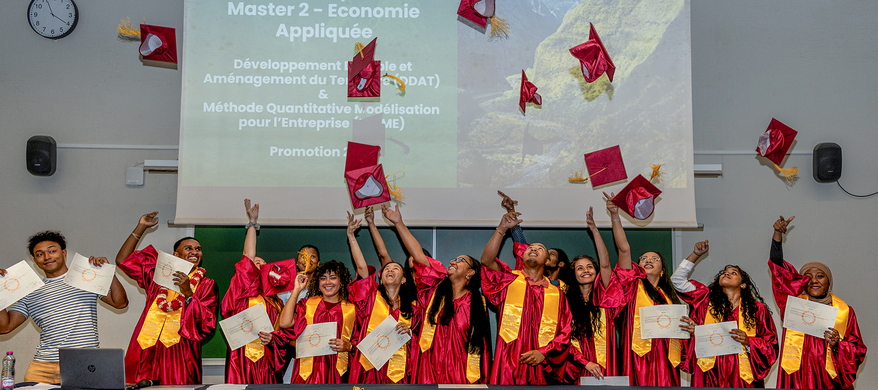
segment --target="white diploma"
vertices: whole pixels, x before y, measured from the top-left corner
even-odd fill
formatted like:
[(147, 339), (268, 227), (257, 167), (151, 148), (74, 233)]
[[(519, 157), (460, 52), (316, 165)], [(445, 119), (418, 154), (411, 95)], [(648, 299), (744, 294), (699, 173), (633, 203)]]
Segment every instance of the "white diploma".
[(178, 271), (188, 275), (193, 268), (194, 264), (190, 262), (159, 250), (153, 281), (157, 284), (179, 293), (180, 292), (179, 288), (174, 282), (174, 273)]
[(337, 322), (326, 322), (307, 325), (301, 335), (297, 338), (296, 347), (296, 358), (319, 356), (335, 354), (338, 353), (330, 349), (329, 340), (337, 337)]
[(600, 380), (594, 377), (580, 377), (580, 386), (611, 386), (626, 387), (630, 386), (630, 381), (628, 376), (605, 376), (604, 379)]
[(696, 357), (699, 358), (737, 354), (745, 351), (743, 345), (731, 338), (730, 331), (734, 329), (738, 329), (737, 321), (728, 321), (712, 324), (695, 326), (694, 339), (695, 337), (695, 349)]
[(259, 338), (259, 332), (263, 331), (270, 333), (274, 331), (273, 326), (266, 312), (265, 306), (261, 303), (244, 310), (235, 315), (220, 321), (220, 325), (231, 350), (236, 350)]
[(400, 347), (404, 346), (412, 337), (408, 334), (399, 334), (396, 328), (397, 322), (392, 315), (388, 315), (385, 319), (370, 332), (357, 346), (357, 347), (376, 369), (380, 370)]
[(784, 318), (783, 327), (789, 329), (797, 331), (823, 339), (824, 337), (824, 332), (830, 328), (834, 328), (838, 313), (838, 308), (830, 305), (826, 305), (795, 297), (789, 295), (787, 302)]
[(6, 275), (0, 278), (0, 309), (5, 309), (30, 293), (42, 287), (45, 284), (35, 271), (29, 266), (25, 260), (23, 260), (6, 269)]
[(673, 304), (669, 305), (658, 305), (643, 307), (639, 307), (641, 335), (641, 339), (659, 339), (663, 338), (674, 339), (688, 339), (690, 334), (680, 329), (681, 317), (688, 315), (688, 306), (684, 304)]
[(73, 258), (68, 271), (64, 279), (64, 283), (76, 288), (103, 296), (108, 294), (115, 273), (116, 265), (104, 264), (100, 267), (93, 266), (88, 258), (76, 253)]

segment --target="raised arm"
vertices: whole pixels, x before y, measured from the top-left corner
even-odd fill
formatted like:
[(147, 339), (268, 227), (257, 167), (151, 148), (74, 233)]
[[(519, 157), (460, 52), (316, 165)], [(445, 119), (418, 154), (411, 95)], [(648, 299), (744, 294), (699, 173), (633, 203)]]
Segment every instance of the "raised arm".
[(779, 219), (774, 223), (773, 228), (774, 229), (772, 239), (772, 243), (770, 253), (770, 260), (777, 265), (782, 265), (784, 260), (782, 246), (782, 242), (783, 236), (787, 231), (789, 223), (796, 217), (794, 216), (787, 220), (783, 216), (779, 216)]
[(258, 219), (259, 209), (259, 203), (256, 204), (251, 207), (251, 199), (245, 199), (244, 202), (245, 208), (249, 221), (247, 225), (247, 229), (243, 252), (243, 255), (255, 262), (256, 255)]
[(368, 229), (369, 229), (373, 244), (378, 255), (382, 269), (387, 263), (392, 262), (383, 240), (374, 222), (374, 210), (372, 206), (368, 206), (365, 210), (364, 218), (367, 223)]
[(382, 204), (382, 213), (391, 225), (395, 227), (406, 249), (416, 262), (423, 264), (421, 265), (429, 266), (429, 261), (427, 257), (423, 252), (422, 247), (417, 240), (411, 233), (403, 222), (397, 204), (393, 210), (386, 204)]
[(698, 259), (704, 254), (709, 251), (709, 244), (708, 240), (706, 240), (695, 244), (693, 252), (685, 259), (681, 263), (677, 268), (671, 277), (671, 281), (676, 291), (685, 293), (693, 291), (697, 288), (694, 284), (690, 282), (688, 278)]
[(354, 219), (354, 216), (349, 212), (347, 212), (348, 223), (347, 230), (347, 237), (353, 262), (357, 272), (357, 275), (362, 278), (367, 278), (369, 274), (368, 268), (362, 252), (356, 239), (355, 233), (360, 227), (362, 220), (360, 219)]
[(606, 198), (606, 207), (610, 215), (614, 239), (618, 253), (618, 263), (621, 269), (632, 269), (632, 262), (630, 246), (623, 228), (621, 224), (621, 220), (619, 213), (618, 206), (612, 202), (613, 194), (608, 195), (604, 192), (603, 194)]
[(307, 286), (308, 282), (308, 277), (304, 274), (297, 274), (295, 280), (293, 289), (290, 297), (285, 304), (278, 319), (278, 326), (285, 329), (293, 327), (295, 323), (295, 316), (296, 306), (298, 301), (297, 298)]
[(146, 214), (141, 216), (133, 232), (127, 236), (126, 240), (117, 254), (115, 261), (117, 265), (123, 262), (136, 248), (139, 241), (142, 237), (146, 229), (158, 224), (158, 219), (156, 219), (158, 211)]
[(592, 233), (600, 265), (600, 270), (601, 282), (604, 287), (608, 286), (612, 273), (612, 268), (610, 264), (609, 255), (607, 248), (594, 221), (593, 214), (593, 207), (589, 207), (586, 216), (586, 220), (587, 226)]
[(496, 258), (499, 252), (500, 247), (507, 231), (514, 226), (519, 224), (523, 221), (517, 218), (522, 214), (512, 211), (510, 211), (503, 215), (500, 222), (485, 247), (481, 256), (480, 261), (482, 265), (497, 271), (502, 271), (500, 265), (496, 263)]

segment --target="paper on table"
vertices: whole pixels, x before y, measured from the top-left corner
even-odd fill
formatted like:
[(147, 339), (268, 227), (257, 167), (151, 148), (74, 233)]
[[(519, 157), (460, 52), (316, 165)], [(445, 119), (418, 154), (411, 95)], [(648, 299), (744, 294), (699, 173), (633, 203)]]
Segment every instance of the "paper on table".
[(838, 313), (838, 308), (833, 306), (817, 303), (791, 296), (788, 296), (784, 318), (783, 327), (789, 329), (797, 331), (820, 338), (824, 338), (824, 332), (830, 328), (834, 328)]
[(30, 293), (42, 287), (45, 284), (35, 271), (29, 266), (25, 260), (23, 260), (6, 269), (6, 277), (0, 277), (0, 309), (5, 309)]
[(259, 338), (259, 332), (273, 332), (273, 326), (266, 312), (264, 305), (260, 303), (242, 311), (235, 315), (220, 321), (220, 325), (231, 350), (236, 350)]
[(157, 284), (179, 293), (179, 288), (173, 281), (175, 272), (181, 272), (187, 275), (192, 269), (194, 264), (190, 262), (159, 250), (153, 281)]
[(730, 331), (734, 329), (738, 329), (737, 321), (728, 321), (712, 324), (695, 326), (695, 352), (697, 358), (719, 356), (737, 354), (745, 351), (742, 345), (731, 337)]
[(412, 338), (408, 333), (401, 334), (395, 329), (397, 322), (392, 315), (388, 315), (385, 319), (370, 332), (357, 346), (357, 347), (376, 369), (380, 370), (400, 347), (404, 346)]
[(301, 335), (298, 337), (296, 345), (296, 358), (319, 356), (335, 354), (337, 353), (330, 348), (329, 340), (337, 337), (337, 324), (334, 322), (326, 322), (307, 325)]
[(630, 386), (629, 376), (605, 376), (604, 379), (600, 380), (594, 377), (580, 377), (580, 386), (617, 386), (626, 387)]
[(679, 327), (681, 317), (688, 315), (688, 306), (684, 304), (673, 304), (669, 305), (659, 305), (640, 307), (640, 317), (641, 339), (658, 339), (662, 338), (677, 339), (687, 339), (691, 336)]
[(116, 266), (111, 264), (104, 264), (100, 267), (93, 266), (87, 257), (76, 253), (74, 256), (67, 273), (64, 279), (64, 283), (76, 288), (103, 296), (108, 294), (113, 278), (115, 274)]

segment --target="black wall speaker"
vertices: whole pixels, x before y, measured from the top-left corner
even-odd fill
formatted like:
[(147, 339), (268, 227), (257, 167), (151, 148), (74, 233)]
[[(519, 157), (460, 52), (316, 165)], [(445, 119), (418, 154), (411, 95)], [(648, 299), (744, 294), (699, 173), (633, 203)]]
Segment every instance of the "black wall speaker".
[(842, 171), (842, 151), (840, 146), (835, 143), (818, 143), (813, 150), (813, 175), (815, 180), (819, 183), (830, 183), (835, 182), (841, 177)]
[(51, 136), (33, 136), (27, 142), (26, 157), (27, 171), (36, 176), (50, 176), (54, 174), (56, 170), (56, 142)]

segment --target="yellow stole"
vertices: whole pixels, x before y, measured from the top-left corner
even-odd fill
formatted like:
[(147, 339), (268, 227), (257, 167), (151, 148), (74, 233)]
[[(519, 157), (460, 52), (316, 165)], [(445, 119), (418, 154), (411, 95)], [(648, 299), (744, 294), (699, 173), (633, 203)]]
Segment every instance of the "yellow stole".
[[(791, 375), (800, 369), (802, 352), (804, 343), (804, 334), (800, 332), (789, 329), (785, 329), (785, 333), (781, 366), (787, 374)], [(839, 309), (835, 324), (835, 328), (843, 338), (846, 335), (847, 325), (850, 313), (849, 306), (842, 300), (833, 294), (831, 294), (832, 306)], [(830, 377), (834, 379), (838, 376), (837, 372), (832, 361), (831, 350), (827, 345), (825, 359), (825, 368)], [(798, 297), (804, 299), (808, 299), (808, 294), (803, 294)]]
[[(745, 351), (737, 354), (739, 369), (739, 377), (750, 385), (755, 380), (749, 361), (749, 354)], [(744, 320), (742, 309), (739, 304), (738, 320), (737, 321), (738, 329), (744, 330), (747, 335), (752, 338), (756, 336), (756, 329), (747, 327)], [(697, 358), (697, 364), (703, 373), (713, 368), (715, 364), (715, 357), (709, 357), (705, 358)], [(710, 310), (711, 306), (708, 307), (704, 323), (706, 325), (722, 322), (713, 315)]]
[[(605, 369), (607, 368), (607, 342), (608, 326), (606, 317), (606, 313), (604, 308), (599, 307), (601, 324), (600, 329), (598, 329), (593, 331), (593, 338), (595, 346), (595, 356), (598, 364)], [(583, 351), (579, 341), (575, 337), (571, 337), (570, 341), (572, 346), (581, 354)]]
[[(644, 288), (644, 279), (637, 280), (637, 288), (635, 300), (633, 327), (631, 339), (631, 349), (639, 356), (643, 356), (651, 351), (651, 339), (641, 339), (641, 333), (639, 308), (644, 307), (653, 306), (654, 302), (649, 297)], [(681, 363), (681, 347), (680, 340), (676, 339), (668, 339), (669, 343), (668, 359), (675, 368)], [(660, 289), (657, 290), (664, 296), (664, 292)]]
[[(339, 338), (349, 341), (352, 333), (355, 320), (355, 305), (346, 301), (340, 302), (343, 314), (342, 332)], [(308, 325), (313, 324), (316, 310), (319, 305), (323, 300), (323, 296), (316, 296), (307, 299), (305, 304), (306, 308), (305, 318)], [(312, 373), (313, 367), (313, 357), (306, 357), (300, 359), (299, 375), (303, 380), (307, 380)], [(336, 368), (340, 376), (347, 372), (348, 366), (348, 352), (339, 352), (337, 356)], [(289, 299), (295, 299), (294, 296)]]
[[(406, 346), (405, 344), (395, 352), (387, 363), (388, 367), (387, 372), (388, 378), (397, 384), (405, 375), (405, 369), (407, 361)], [(378, 291), (376, 291), (374, 302), (366, 333), (367, 335), (373, 331), (386, 317), (390, 315), (390, 307)], [(375, 368), (368, 359), (361, 353), (359, 361), (365, 372)], [(411, 327), (411, 319), (406, 319), (401, 314), (398, 321), (406, 324)]]
[[(519, 270), (511, 271), (518, 276), (508, 287), (503, 309), (502, 320), (498, 333), (503, 340), (508, 343), (518, 338), (525, 294), (528, 284), (523, 273)], [(557, 328), (561, 292), (559, 288), (550, 284), (544, 291), (542, 316), (539, 327), (538, 342), (538, 347), (544, 347), (554, 338)]]
[[(421, 351), (425, 352), (431, 348), (435, 334), (436, 325), (430, 323), (426, 316), (436, 296), (435, 290), (425, 310), (425, 317), (423, 321), (420, 337), (419, 344)], [(468, 352), (467, 356), (466, 377), (470, 384), (479, 380), (481, 376), (480, 363), (481, 365), (481, 354)], [(440, 302), (440, 304), (436, 320), (440, 317), (444, 307), (444, 302)], [(484, 297), (482, 297), (483, 304), (484, 306)], [(475, 298), (471, 296), (471, 299)]]
[[(264, 356), (266, 347), (262, 345), (260, 340), (259, 338), (245, 345), (245, 356), (254, 363), (255, 363), (259, 360)], [(255, 306), (261, 303), (267, 310), (265, 299), (260, 295), (248, 298), (248, 308)]]
[[(158, 307), (156, 300), (153, 300), (137, 338), (138, 343), (143, 350), (147, 349), (155, 345), (157, 341), (161, 341), (165, 347), (170, 347), (178, 343), (181, 339), (179, 333), (182, 308), (171, 312), (166, 312)], [(167, 299), (168, 302), (174, 301), (179, 294), (169, 289)], [(190, 279), (197, 270), (197, 266), (189, 275)], [(200, 283), (192, 289), (193, 294), (200, 285)]]

